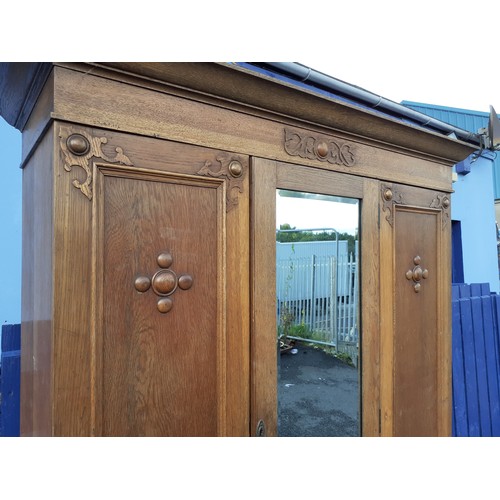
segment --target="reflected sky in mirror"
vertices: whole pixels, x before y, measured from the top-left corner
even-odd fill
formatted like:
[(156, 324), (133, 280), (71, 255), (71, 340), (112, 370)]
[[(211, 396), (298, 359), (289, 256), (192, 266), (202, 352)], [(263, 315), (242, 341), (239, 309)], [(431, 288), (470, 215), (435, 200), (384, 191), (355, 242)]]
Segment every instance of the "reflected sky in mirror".
[(355, 235), (358, 226), (359, 214), (358, 200), (349, 198), (343, 198), (335, 196), (321, 195), (282, 190), (278, 190), (276, 194), (277, 198), (276, 209), (276, 229), (279, 229), (281, 224), (289, 224), (293, 227), (304, 229), (315, 228), (330, 228), (332, 224), (332, 220), (335, 220), (335, 229), (340, 232), (344, 232)]

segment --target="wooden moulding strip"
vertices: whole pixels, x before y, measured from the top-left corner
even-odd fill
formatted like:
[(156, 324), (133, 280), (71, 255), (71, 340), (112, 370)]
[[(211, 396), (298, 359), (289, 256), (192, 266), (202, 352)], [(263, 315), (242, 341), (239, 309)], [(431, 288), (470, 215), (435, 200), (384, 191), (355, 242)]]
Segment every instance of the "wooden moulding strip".
[(380, 432), (380, 349), (381, 336), (380, 329), (380, 299), (378, 291), (380, 287), (380, 251), (378, 210), (374, 208), (379, 206), (379, 182), (367, 179), (364, 183), (361, 204), (360, 240), (361, 244), (361, 281), (360, 285), (361, 307), (361, 341), (360, 345), (361, 353), (361, 430), (363, 436), (378, 436)]
[(260, 420), (264, 423), (266, 436), (277, 436), (277, 362), (276, 311), (276, 258), (275, 231), (276, 209), (276, 163), (273, 161), (254, 158), (251, 167), (251, 363), (251, 406), (250, 435), (255, 437)]

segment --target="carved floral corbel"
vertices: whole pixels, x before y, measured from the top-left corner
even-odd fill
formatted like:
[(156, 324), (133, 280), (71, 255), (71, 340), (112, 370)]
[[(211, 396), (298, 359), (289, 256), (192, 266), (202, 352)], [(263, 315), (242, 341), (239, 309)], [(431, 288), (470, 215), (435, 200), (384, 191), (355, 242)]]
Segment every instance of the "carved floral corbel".
[(450, 220), (450, 208), (451, 202), (449, 196), (445, 194), (438, 194), (432, 201), (429, 208), (433, 208), (441, 210), (443, 215), (442, 222), (443, 228), (447, 225)]
[(393, 226), (394, 216), (394, 204), (404, 204), (403, 198), (402, 194), (398, 192), (391, 186), (385, 185), (381, 185), (381, 194), (383, 202), (382, 211), (387, 212), (386, 219), (391, 226)]
[(246, 169), (238, 157), (229, 155), (220, 154), (216, 158), (216, 163), (210, 160), (205, 161), (204, 165), (196, 174), (217, 178), (223, 178), (227, 179), (228, 183), (226, 199), (226, 211), (228, 212), (238, 205), (238, 194), (243, 192), (243, 184), (246, 174)]
[(110, 163), (118, 163), (130, 166), (134, 165), (119, 146), (115, 148), (116, 155), (113, 158), (106, 155), (102, 150), (102, 145), (107, 143), (107, 138), (103, 137), (94, 137), (82, 130), (75, 132), (72, 128), (61, 126), (59, 134), (60, 140), (60, 144), (64, 157), (64, 168), (67, 172), (71, 172), (73, 167), (80, 167), (86, 174), (86, 179), (82, 182), (76, 179), (72, 181), (73, 186), (78, 189), (91, 201), (93, 196), (92, 187), (92, 169), (90, 163), (90, 158), (100, 158)]

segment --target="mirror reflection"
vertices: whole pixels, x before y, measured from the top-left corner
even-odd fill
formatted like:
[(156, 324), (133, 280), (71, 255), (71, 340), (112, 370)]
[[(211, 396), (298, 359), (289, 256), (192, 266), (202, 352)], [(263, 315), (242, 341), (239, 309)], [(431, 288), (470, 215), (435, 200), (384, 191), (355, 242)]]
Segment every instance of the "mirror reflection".
[(355, 199), (292, 191), (277, 190), (276, 235), (276, 283), (278, 339), (278, 436), (356, 436), (360, 435), (359, 402), (359, 369), (360, 365), (359, 346), (359, 246), (358, 237), (359, 201)]

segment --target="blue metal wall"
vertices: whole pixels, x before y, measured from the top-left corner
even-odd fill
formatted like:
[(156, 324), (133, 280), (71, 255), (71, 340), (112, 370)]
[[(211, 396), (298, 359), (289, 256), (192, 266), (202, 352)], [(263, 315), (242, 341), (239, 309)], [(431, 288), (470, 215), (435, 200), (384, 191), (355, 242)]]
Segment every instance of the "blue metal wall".
[[(434, 105), (419, 103), (408, 101), (402, 101), (401, 104), (416, 111), (420, 112), (434, 118), (471, 132), (478, 133), (479, 129), (488, 127), (489, 112), (484, 112)], [(494, 195), (495, 199), (500, 199), (500, 155), (497, 155), (493, 163), (493, 175)]]

